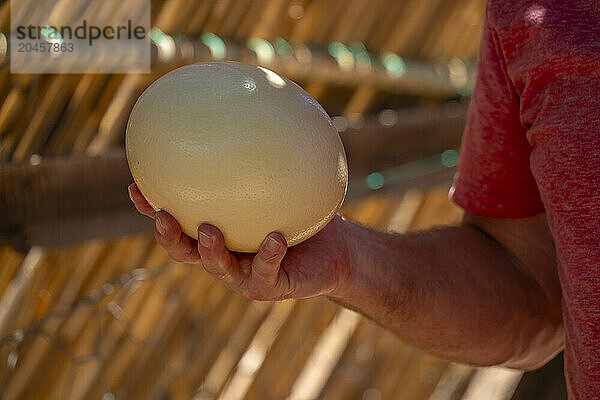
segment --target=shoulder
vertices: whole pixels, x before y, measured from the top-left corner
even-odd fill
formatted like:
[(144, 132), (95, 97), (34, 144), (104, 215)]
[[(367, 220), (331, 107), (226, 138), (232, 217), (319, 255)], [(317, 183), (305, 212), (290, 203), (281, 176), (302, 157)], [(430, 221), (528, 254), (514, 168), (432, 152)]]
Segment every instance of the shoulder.
[(519, 26), (540, 26), (545, 24), (548, 17), (555, 16), (567, 16), (575, 10), (579, 8), (590, 8), (594, 2), (590, 0), (585, 1), (565, 2), (562, 0), (488, 0), (486, 7), (486, 17), (491, 26), (498, 30), (510, 29)]
[(498, 30), (503, 30), (521, 24), (529, 19), (543, 18), (545, 11), (549, 5), (544, 3), (552, 3), (552, 1), (543, 2), (532, 0), (488, 0), (486, 8), (486, 17), (491, 26)]

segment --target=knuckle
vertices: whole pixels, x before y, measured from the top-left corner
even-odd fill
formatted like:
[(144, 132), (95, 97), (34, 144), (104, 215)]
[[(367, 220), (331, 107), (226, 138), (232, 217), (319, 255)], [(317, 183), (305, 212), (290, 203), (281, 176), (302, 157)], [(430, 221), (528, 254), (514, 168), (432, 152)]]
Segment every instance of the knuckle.
[(185, 260), (185, 262), (197, 262), (197, 255), (194, 254), (195, 249), (194, 248), (190, 248), (188, 247), (184, 256)]
[(233, 278), (231, 274), (231, 273), (222, 270), (209, 263), (203, 262), (202, 261), (202, 265), (205, 270), (211, 275), (217, 279), (227, 283), (231, 283), (233, 282)]
[(273, 297), (272, 293), (268, 290), (262, 287), (249, 287), (246, 291), (245, 296), (253, 300), (260, 301), (267, 301), (272, 299)]
[(170, 255), (171, 259), (176, 262), (182, 263), (186, 262), (186, 259), (184, 257), (176, 255)]
[(146, 209), (142, 206), (136, 203), (134, 203), (136, 210), (141, 214), (147, 216), (152, 216), (149, 210)]
[(252, 300), (259, 301), (265, 301), (270, 300), (264, 294), (260, 292), (250, 291), (246, 293), (246, 297), (247, 297)]
[(174, 249), (179, 245), (179, 237), (176, 232), (170, 229), (166, 229), (163, 233), (159, 232), (158, 229), (155, 229), (155, 236), (161, 245)]
[(218, 279), (225, 282), (229, 282), (228, 283), (233, 281), (231, 274), (230, 274), (226, 272), (219, 271), (215, 271), (211, 274), (214, 276)]
[(186, 262), (188, 258), (186, 255), (186, 254), (179, 252), (172, 251), (168, 253), (172, 259), (177, 262), (182, 262), (180, 263)]
[(171, 241), (166, 237), (158, 233), (155, 233), (155, 238), (158, 243), (169, 253), (172, 253), (173, 247), (173, 245)]
[(255, 263), (252, 272), (255, 276), (261, 282), (263, 286), (270, 287), (274, 287), (278, 279), (278, 267), (277, 269), (278, 264), (273, 264), (275, 265), (270, 264), (261, 266), (263, 268), (259, 268)]

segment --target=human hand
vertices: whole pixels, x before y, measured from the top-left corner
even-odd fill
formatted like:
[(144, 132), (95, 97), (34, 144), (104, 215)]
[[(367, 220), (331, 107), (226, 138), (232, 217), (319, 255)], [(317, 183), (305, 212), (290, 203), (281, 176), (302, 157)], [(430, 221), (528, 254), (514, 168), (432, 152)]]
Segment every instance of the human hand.
[(323, 294), (333, 295), (347, 283), (350, 273), (348, 249), (344, 235), (347, 222), (338, 215), (318, 233), (309, 239), (288, 249), (285, 238), (280, 233), (271, 233), (265, 238), (257, 254), (231, 252), (226, 249), (222, 233), (217, 227), (207, 224), (200, 225), (198, 229), (199, 241), (191, 238), (182, 232), (179, 223), (166, 211), (155, 211), (146, 200), (135, 183), (129, 185), (129, 195), (139, 213), (155, 219), (154, 233), (156, 240), (168, 253), (174, 261), (201, 264), (207, 272), (225, 283), (229, 288), (254, 300), (280, 300), (288, 298), (306, 298)]

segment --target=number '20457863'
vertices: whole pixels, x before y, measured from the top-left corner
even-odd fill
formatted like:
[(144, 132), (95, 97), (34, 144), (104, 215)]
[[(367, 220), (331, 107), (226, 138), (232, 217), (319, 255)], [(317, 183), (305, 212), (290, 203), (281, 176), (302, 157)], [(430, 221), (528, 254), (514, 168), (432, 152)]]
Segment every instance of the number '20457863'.
[(43, 42), (39, 43), (18, 43), (18, 52), (39, 52), (43, 53), (45, 52), (49, 53), (54, 52), (54, 53), (61, 52), (74, 52), (74, 47), (73, 43), (50, 43)]

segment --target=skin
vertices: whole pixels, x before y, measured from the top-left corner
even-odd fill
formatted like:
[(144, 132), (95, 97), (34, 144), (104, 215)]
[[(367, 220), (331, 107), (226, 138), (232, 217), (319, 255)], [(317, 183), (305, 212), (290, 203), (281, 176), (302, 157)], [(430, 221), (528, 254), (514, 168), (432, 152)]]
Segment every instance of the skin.
[(344, 306), (358, 311), (395, 333), (403, 340), (435, 355), (455, 361), (481, 366), (498, 365), (527, 370), (535, 369), (550, 359), (565, 346), (561, 314), (561, 292), (557, 272), (554, 245), (544, 214), (522, 219), (494, 219), (480, 217), (467, 213), (461, 226), (408, 235), (392, 234), (370, 230), (337, 216), (321, 231), (303, 243), (288, 248), (284, 237), (277, 233), (268, 234), (257, 254), (234, 253), (225, 249), (223, 236), (217, 227), (205, 224), (198, 227), (198, 241), (183, 234), (177, 221), (165, 211), (154, 211), (135, 185), (129, 186), (129, 194), (139, 212), (155, 220), (155, 238), (175, 261), (199, 264), (209, 273), (233, 290), (255, 300), (277, 300), (325, 295)]

